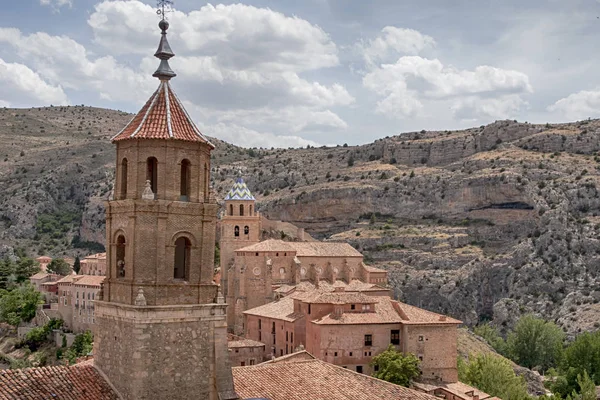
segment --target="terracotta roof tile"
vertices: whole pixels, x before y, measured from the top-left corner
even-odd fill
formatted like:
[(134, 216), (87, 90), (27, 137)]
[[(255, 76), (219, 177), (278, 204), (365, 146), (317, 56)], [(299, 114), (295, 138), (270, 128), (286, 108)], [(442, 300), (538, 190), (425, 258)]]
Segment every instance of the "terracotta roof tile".
[(244, 311), (244, 315), (245, 314), (260, 316), (270, 318), (275, 318), (280, 319), (286, 321), (292, 322), (297, 319), (295, 315), (293, 315), (294, 309), (294, 299), (291, 297), (285, 297), (277, 301), (273, 302), (257, 307)]
[(272, 400), (407, 400), (435, 400), (436, 397), (361, 374), (315, 359), (278, 363), (264, 363), (256, 366), (236, 367), (232, 368), (236, 392), (243, 398), (268, 398)]
[(112, 138), (113, 141), (117, 141), (131, 139), (168, 139), (201, 142), (206, 143), (213, 148), (214, 147), (202, 133), (198, 129), (175, 94), (172, 90), (168, 81), (161, 81), (158, 88), (134, 118), (126, 125), (124, 129)]
[(400, 308), (400, 313), (403, 317), (403, 324), (461, 324), (462, 321), (436, 313), (418, 307), (395, 301), (391, 304), (396, 303), (396, 307)]
[(272, 239), (263, 241), (257, 244), (238, 249), (237, 251), (258, 252), (263, 251), (296, 252), (296, 256), (301, 257), (363, 257), (362, 254), (347, 243), (329, 242), (287, 242), (280, 240)]
[(74, 285), (81, 285), (96, 286), (100, 287), (101, 283), (105, 280), (105, 276), (91, 275), (81, 275), (81, 278), (74, 280)]
[(90, 362), (71, 366), (60, 366), (7, 370), (0, 370), (0, 400), (45, 399), (79, 400), (83, 399), (90, 400), (115, 400), (120, 399), (109, 385)]
[(50, 275), (48, 272), (39, 272), (30, 277), (30, 279), (42, 279)]

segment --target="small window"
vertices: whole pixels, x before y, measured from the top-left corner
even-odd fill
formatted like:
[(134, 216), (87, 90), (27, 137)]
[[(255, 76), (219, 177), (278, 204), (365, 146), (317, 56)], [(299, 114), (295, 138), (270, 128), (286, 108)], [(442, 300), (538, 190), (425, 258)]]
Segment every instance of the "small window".
[(363, 373), (363, 366), (359, 365), (360, 366), (356, 366), (356, 372), (359, 373)]
[(255, 256), (257, 256), (258, 258), (259, 254), (258, 251), (257, 253), (256, 251)]
[(311, 314), (311, 304), (308, 304), (308, 314)]
[(249, 364), (250, 365), (255, 365), (255, 360), (254, 359), (250, 359)]
[(128, 162), (126, 158), (124, 158), (121, 163), (121, 174), (120, 199), (125, 199), (127, 196), (127, 189), (128, 167)]
[(262, 335), (260, 330), (258, 333), (258, 341), (261, 341), (262, 339)]
[(191, 188), (191, 165), (189, 160), (185, 159), (181, 162), (180, 185), (180, 201), (188, 201), (189, 199)]
[(418, 341), (423, 341), (424, 339), (424, 337), (423, 336), (419, 336), (418, 339)]
[(234, 235), (235, 237), (239, 237), (240, 235), (240, 231), (239, 226), (235, 226), (234, 231)]
[(354, 352), (349, 352), (349, 356), (352, 357), (353, 353)]
[(154, 157), (149, 157), (147, 160), (147, 167), (146, 180), (150, 180), (150, 186), (152, 191), (156, 196), (157, 190), (158, 167), (158, 160)]
[(400, 343), (400, 331), (398, 330), (391, 330), (391, 334), (390, 341), (392, 345), (399, 345)]
[(375, 364), (374, 367), (374, 371), (377, 372), (379, 371), (379, 365)]
[(261, 319), (258, 319), (258, 328), (260, 331), (262, 323)]
[(251, 205), (249, 205), (249, 215), (252, 216), (253, 214), (253, 206)]
[(280, 356), (283, 356), (283, 349), (280, 349)]
[(334, 352), (334, 357), (337, 357), (338, 355), (338, 353), (336, 352)]
[(117, 278), (124, 278), (126, 271), (125, 259), (126, 251), (126, 243), (125, 239), (123, 235), (119, 235), (117, 239), (116, 248), (117, 273)]
[(230, 208), (229, 215), (232, 216), (233, 214), (233, 206), (234, 205), (230, 204)]
[(423, 355), (419, 355), (418, 358), (420, 361), (423, 361)]
[(272, 332), (274, 335), (275, 331), (275, 322), (272, 322)]
[(292, 344), (294, 340), (293, 339), (293, 332), (291, 332), (290, 335), (290, 341)]
[(240, 213), (239, 214), (240, 216), (244, 216), (244, 208), (243, 204), (240, 204), (239, 209)]
[(355, 304), (351, 304), (351, 310), (355, 310)]
[(240, 366), (245, 366), (245, 361), (241, 361)]
[(286, 342), (289, 341), (289, 333), (290, 332), (286, 331)]
[(244, 234), (247, 235), (249, 234), (249, 226), (245, 226), (244, 229)]
[(365, 335), (364, 336), (364, 345), (367, 346), (372, 346), (372, 336), (371, 334), (367, 334)]

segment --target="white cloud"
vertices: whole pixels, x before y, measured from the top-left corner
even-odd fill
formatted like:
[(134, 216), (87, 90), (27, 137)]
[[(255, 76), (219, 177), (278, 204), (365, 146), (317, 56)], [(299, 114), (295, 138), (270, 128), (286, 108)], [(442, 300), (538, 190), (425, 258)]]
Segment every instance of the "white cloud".
[(380, 62), (394, 60), (399, 55), (416, 55), (425, 49), (434, 47), (436, 43), (432, 37), (421, 33), (413, 29), (399, 28), (391, 26), (386, 26), (381, 30), (381, 35), (374, 39), (360, 43), (358, 45), (368, 66), (373, 66)]
[(72, 7), (73, 3), (73, 0), (40, 0), (40, 4), (46, 6), (50, 6), (54, 8), (55, 9), (59, 9), (60, 7), (67, 6)]
[(595, 118), (600, 116), (600, 89), (590, 90), (579, 91), (557, 101), (552, 105), (548, 107), (548, 111), (560, 114), (561, 116), (571, 120), (585, 119), (590, 117)]
[(293, 135), (277, 135), (267, 132), (261, 132), (234, 124), (230, 124), (218, 123), (219, 124), (205, 126), (202, 131), (211, 136), (217, 137), (228, 142), (236, 144), (245, 147), (263, 147), (267, 148), (276, 147), (284, 148), (291, 147), (303, 147), (307, 145), (318, 146), (316, 142), (304, 139), (302, 137)]
[(456, 99), (451, 107), (452, 112), (457, 119), (468, 121), (476, 121), (481, 118), (488, 119), (508, 119), (512, 118), (521, 110), (528, 107), (528, 103), (522, 99), (519, 95), (505, 95), (491, 98), (481, 98), (476, 96), (472, 96)]
[[(481, 116), (498, 116), (513, 112), (526, 103), (517, 96), (533, 91), (527, 75), (517, 71), (501, 69), (489, 66), (479, 66), (472, 70), (460, 70), (451, 66), (445, 66), (437, 59), (430, 60), (417, 56), (404, 56), (393, 64), (384, 64), (374, 69), (363, 77), (363, 86), (383, 97), (377, 104), (376, 112), (389, 116), (401, 118), (419, 116), (425, 110), (424, 101), (435, 102), (450, 101), (450, 107), (464, 114), (468, 109)], [(489, 97), (496, 99), (477, 104), (477, 102)]]
[(66, 95), (60, 86), (53, 86), (44, 81), (39, 75), (23, 64), (13, 63), (7, 63), (0, 58), (0, 106), (15, 106), (19, 107), (30, 106), (33, 104), (40, 105), (56, 104), (61, 105), (68, 104), (68, 100)]

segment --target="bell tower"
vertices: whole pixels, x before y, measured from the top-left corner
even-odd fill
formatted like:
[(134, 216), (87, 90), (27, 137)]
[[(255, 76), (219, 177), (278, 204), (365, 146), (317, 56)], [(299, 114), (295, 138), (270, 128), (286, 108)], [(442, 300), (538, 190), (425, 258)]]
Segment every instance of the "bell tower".
[(176, 76), (168, 62), (174, 55), (167, 40), (168, 23), (164, 18), (164, 7), (163, 18), (160, 22), (161, 36), (159, 47), (155, 55), (161, 62), (153, 76), (159, 79), (158, 88), (139, 112), (124, 129), (112, 138), (117, 156), (115, 191), (114, 199), (106, 203), (107, 276), (95, 309), (98, 328), (95, 340), (95, 365), (102, 371), (124, 399), (236, 399), (227, 348), (226, 315), (224, 298), (213, 281), (217, 204), (209, 188), (210, 152), (215, 148), (197, 128), (170, 86), (170, 79)]

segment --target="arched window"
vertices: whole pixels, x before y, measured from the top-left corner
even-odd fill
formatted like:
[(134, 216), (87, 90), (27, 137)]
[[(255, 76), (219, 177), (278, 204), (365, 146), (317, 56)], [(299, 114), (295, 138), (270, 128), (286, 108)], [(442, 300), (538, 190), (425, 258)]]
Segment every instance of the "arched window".
[(243, 204), (240, 204), (239, 209), (240, 213), (239, 214), (240, 216), (244, 216), (244, 208)]
[(207, 164), (205, 162), (204, 169), (204, 190), (205, 198), (208, 199), (209, 197), (209, 173)]
[(234, 231), (234, 235), (235, 237), (239, 237), (240, 233), (240, 231), (239, 226), (235, 226)]
[(120, 199), (125, 199), (127, 196), (127, 182), (128, 172), (127, 165), (128, 167), (128, 162), (126, 158), (123, 158), (122, 162), (121, 163), (121, 176), (120, 195)]
[(156, 196), (157, 192), (157, 188), (158, 166), (158, 160), (154, 157), (149, 157), (147, 160), (147, 167), (146, 180), (150, 181), (152, 191)]
[(190, 256), (191, 243), (188, 238), (184, 237), (179, 237), (175, 242), (174, 270), (174, 279), (186, 279), (189, 268)]
[(119, 278), (125, 278), (125, 266), (126, 244), (125, 238), (123, 235), (119, 235), (117, 239), (116, 246), (116, 254), (117, 276)]
[(233, 213), (233, 206), (234, 205), (230, 204), (230, 208), (229, 215), (231, 215), (232, 217)]
[(191, 186), (191, 176), (190, 160), (184, 159), (181, 163), (180, 186), (180, 199), (183, 201), (188, 201), (189, 199), (191, 189), (190, 184)]
[(247, 235), (249, 234), (249, 228), (250, 227), (246, 226), (244, 228), (244, 234)]

